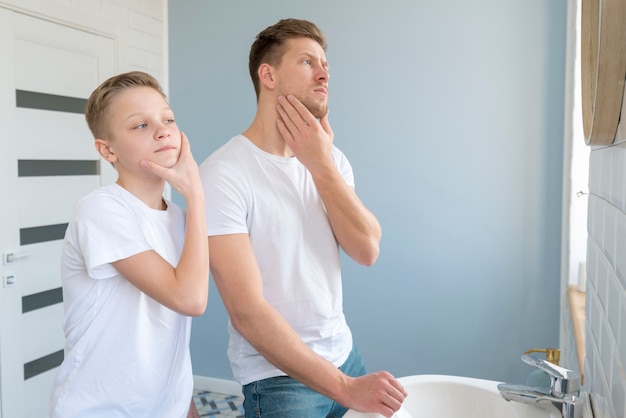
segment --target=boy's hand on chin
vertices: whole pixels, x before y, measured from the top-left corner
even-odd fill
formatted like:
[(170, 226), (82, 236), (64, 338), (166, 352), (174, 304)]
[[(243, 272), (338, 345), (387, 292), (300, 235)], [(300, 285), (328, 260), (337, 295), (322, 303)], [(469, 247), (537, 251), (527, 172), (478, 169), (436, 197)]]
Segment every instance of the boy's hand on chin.
[(186, 197), (191, 193), (195, 192), (202, 189), (199, 173), (198, 166), (191, 152), (190, 144), (185, 134), (181, 132), (181, 146), (178, 161), (171, 167), (163, 167), (151, 161), (145, 160), (141, 161), (141, 167), (146, 170), (168, 182), (177, 192)]

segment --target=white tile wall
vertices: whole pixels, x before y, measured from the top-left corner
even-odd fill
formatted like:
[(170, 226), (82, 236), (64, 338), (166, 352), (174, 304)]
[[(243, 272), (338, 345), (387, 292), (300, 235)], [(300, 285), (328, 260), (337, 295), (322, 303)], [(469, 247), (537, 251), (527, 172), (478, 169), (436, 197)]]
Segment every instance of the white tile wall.
[(626, 362), (626, 141), (612, 146), (593, 148), (590, 155), (589, 178), (588, 247), (587, 265), (586, 330), (585, 390), (590, 392), (596, 418), (619, 418), (626, 417), (626, 374), (624, 369)]

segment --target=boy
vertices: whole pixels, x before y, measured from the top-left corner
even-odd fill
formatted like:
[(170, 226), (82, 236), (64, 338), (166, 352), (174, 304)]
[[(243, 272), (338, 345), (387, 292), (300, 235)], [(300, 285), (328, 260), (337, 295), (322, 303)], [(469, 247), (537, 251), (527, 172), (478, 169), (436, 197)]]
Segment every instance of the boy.
[[(98, 153), (118, 171), (116, 184), (101, 187), (80, 200), (77, 204), (66, 232), (62, 255), (62, 280), (65, 309), (64, 329), (66, 338), (65, 357), (53, 386), (50, 412), (52, 417), (167, 417), (178, 418), (198, 416), (193, 401), (193, 380), (189, 348), (191, 316), (201, 315), (206, 307), (208, 295), (208, 251), (204, 215), (204, 195), (196, 163), (191, 154), (188, 140), (179, 130), (161, 87), (153, 77), (143, 72), (129, 72), (112, 77), (103, 83), (91, 94), (86, 107), (86, 120), (93, 135)], [(187, 214), (178, 206), (162, 198), (166, 181), (186, 199)]]

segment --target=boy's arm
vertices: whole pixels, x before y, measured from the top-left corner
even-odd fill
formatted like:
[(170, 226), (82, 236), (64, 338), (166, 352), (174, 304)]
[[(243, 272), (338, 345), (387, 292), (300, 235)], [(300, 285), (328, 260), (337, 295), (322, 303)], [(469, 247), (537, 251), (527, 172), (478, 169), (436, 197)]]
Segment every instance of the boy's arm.
[(209, 237), (209, 246), (211, 253), (211, 271), (233, 326), (252, 346), (271, 363), (291, 377), (347, 407), (366, 412), (377, 412), (388, 417), (398, 410), (405, 395), (404, 389), (388, 372), (380, 372), (357, 378), (346, 376), (338, 368), (309, 349), (292, 327), (266, 300), (263, 295), (263, 283), (249, 238), (247, 234), (233, 234)]
[(184, 245), (178, 264), (175, 268), (154, 251), (146, 251), (112, 263), (119, 273), (139, 289), (160, 303), (181, 314), (191, 316), (201, 315), (206, 309), (208, 297), (209, 263), (208, 257), (209, 253), (206, 232), (204, 191), (200, 179), (197, 165), (191, 154), (189, 142), (183, 133), (179, 161), (171, 168), (160, 167), (152, 163), (146, 163), (144, 168), (168, 181), (185, 199), (187, 204), (187, 212)]
[(194, 402), (193, 395), (192, 397), (189, 411), (188, 412), (187, 418), (200, 418), (200, 416)]
[(112, 263), (116, 270), (137, 288), (161, 304), (183, 315), (192, 316), (199, 316), (205, 311), (208, 298), (208, 249), (204, 216), (204, 197), (194, 200), (188, 199), (186, 227), (184, 245), (178, 264), (175, 268), (153, 250), (145, 251)]

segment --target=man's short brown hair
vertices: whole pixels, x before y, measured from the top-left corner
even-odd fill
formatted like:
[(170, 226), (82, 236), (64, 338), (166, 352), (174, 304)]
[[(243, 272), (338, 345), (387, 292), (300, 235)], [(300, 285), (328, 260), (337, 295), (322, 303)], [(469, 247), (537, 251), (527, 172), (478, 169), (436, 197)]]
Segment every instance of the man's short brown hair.
[(312, 22), (305, 20), (289, 18), (280, 20), (275, 24), (268, 27), (258, 34), (251, 48), (249, 56), (249, 72), (258, 98), (260, 90), (260, 83), (258, 75), (258, 69), (262, 63), (267, 63), (273, 66), (279, 65), (285, 52), (285, 43), (289, 39), (306, 37), (315, 40), (325, 51), (327, 47), (326, 38), (322, 31)]

